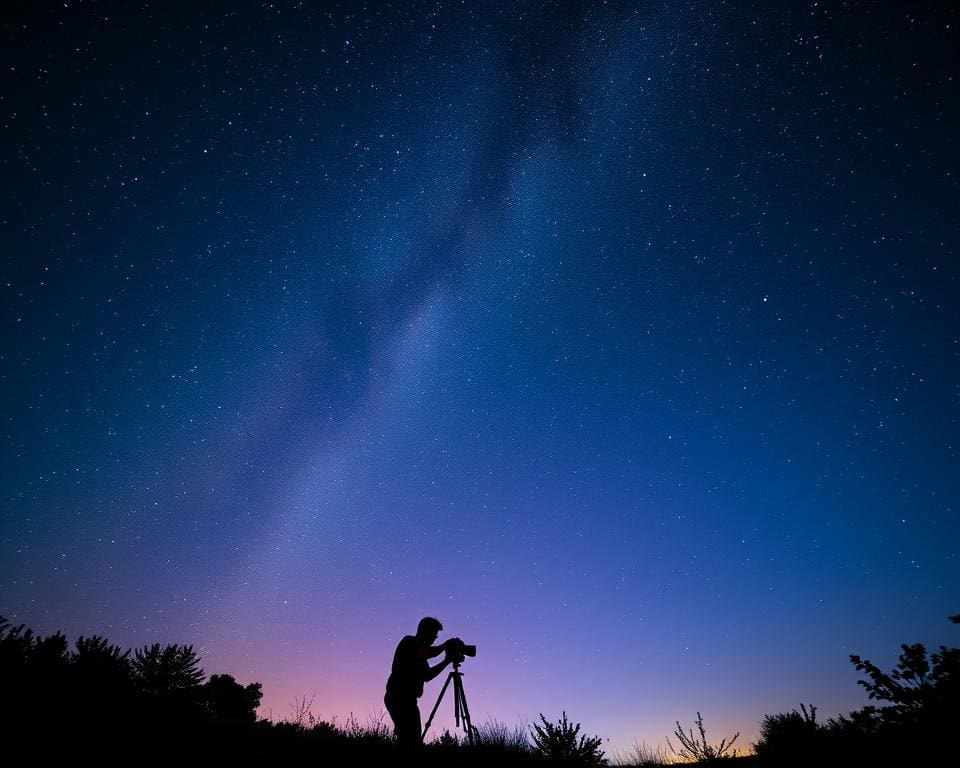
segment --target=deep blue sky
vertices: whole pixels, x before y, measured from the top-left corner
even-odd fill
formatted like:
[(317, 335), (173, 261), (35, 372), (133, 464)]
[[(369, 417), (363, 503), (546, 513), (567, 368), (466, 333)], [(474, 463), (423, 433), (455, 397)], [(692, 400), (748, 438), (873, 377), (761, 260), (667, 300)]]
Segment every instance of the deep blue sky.
[(428, 613), (481, 650), (464, 670), (475, 720), (570, 716), (623, 750), (635, 739), (654, 742), (701, 710), (711, 735), (754, 737), (761, 716), (812, 701), (826, 716), (866, 704), (848, 653), (891, 666), (901, 642), (954, 643), (960, 569), (958, 504), (958, 16), (938, 3), (690, 3), (526, 3), (20, 4), (4, 11), (2, 56), (2, 259), (0, 612), (41, 632), (102, 633), (117, 643), (194, 642), (208, 670), (264, 683), (264, 714), (285, 717), (294, 698), (313, 693), (318, 716), (376, 711), (396, 641)]

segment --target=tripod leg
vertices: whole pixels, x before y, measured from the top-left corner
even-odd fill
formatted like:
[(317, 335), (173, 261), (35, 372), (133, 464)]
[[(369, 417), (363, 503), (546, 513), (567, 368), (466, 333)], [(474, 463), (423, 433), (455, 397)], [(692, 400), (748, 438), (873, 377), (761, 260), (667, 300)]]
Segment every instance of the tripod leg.
[(463, 690), (462, 680), (457, 680), (460, 684), (455, 691), (458, 697), (457, 701), (459, 713), (463, 721), (463, 727), (467, 734), (469, 743), (472, 745), (474, 742), (474, 728), (471, 722), (464, 689)]
[(455, 726), (460, 728), (461, 720), (461, 702), (460, 702), (462, 687), (462, 682), (459, 676), (454, 680), (454, 702)]
[[(449, 684), (454, 677), (454, 673), (452, 671), (448, 676), (443, 686), (436, 702), (427, 721), (421, 738), (425, 739), (427, 733)], [(456, 689), (456, 683), (455, 685), (455, 691)]]

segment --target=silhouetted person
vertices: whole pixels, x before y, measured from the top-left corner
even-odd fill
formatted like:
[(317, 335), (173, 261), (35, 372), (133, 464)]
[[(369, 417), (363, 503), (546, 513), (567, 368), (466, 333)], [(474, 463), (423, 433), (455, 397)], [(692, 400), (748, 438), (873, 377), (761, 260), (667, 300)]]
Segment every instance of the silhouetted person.
[(416, 700), (422, 695), (424, 683), (437, 677), (451, 661), (449, 655), (440, 663), (430, 668), (428, 660), (446, 651), (446, 642), (437, 646), (432, 645), (443, 627), (437, 619), (427, 616), (419, 621), (416, 636), (405, 635), (399, 642), (394, 655), (391, 673), (387, 682), (384, 703), (393, 722), (398, 745), (406, 752), (415, 751), (422, 745), (422, 729), (420, 712)]

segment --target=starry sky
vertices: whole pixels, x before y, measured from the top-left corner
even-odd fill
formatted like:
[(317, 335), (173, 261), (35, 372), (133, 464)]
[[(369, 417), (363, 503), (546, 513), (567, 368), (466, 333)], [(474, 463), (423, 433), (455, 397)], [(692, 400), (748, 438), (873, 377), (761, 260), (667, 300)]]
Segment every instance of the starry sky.
[[(702, 711), (709, 737), (755, 738), (761, 716), (813, 702), (825, 717), (867, 704), (848, 653), (892, 667), (901, 642), (958, 643), (946, 616), (960, 611), (958, 222), (957, 15), (941, 3), (805, 2), (442, 2), (16, 3), (3, 12), (0, 396), (0, 612), (43, 633), (102, 634), (127, 647), (156, 642), (194, 643), (207, 670), (263, 683), (263, 715), (281, 719), (306, 695), (318, 716), (365, 719), (379, 710), (395, 643), (428, 614), (480, 650), (463, 668), (474, 721), (530, 722), (566, 711), (610, 751), (662, 738)], [(443, 678), (429, 684), (420, 709), (430, 710)]]

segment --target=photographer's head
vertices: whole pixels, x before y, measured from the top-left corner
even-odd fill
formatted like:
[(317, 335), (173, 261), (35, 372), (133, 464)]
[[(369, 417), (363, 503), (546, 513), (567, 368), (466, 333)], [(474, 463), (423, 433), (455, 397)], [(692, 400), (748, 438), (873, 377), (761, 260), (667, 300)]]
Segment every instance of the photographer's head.
[(436, 619), (432, 617), (423, 617), (418, 624), (416, 637), (430, 646), (435, 641), (439, 633), (443, 628), (441, 623)]

